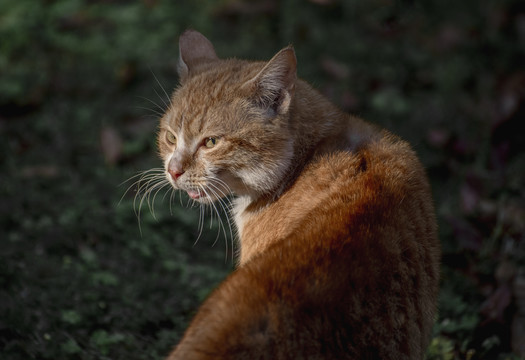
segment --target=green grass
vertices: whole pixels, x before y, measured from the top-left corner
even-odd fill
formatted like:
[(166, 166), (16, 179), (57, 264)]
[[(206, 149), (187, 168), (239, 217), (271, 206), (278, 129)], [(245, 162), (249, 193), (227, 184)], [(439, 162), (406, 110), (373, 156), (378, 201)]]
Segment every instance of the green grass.
[[(522, 69), (525, 59), (524, 10), (519, 1), (367, 1), (334, 1), (327, 6), (299, 0), (247, 2), (231, 1), (121, 1), (91, 2), (79, 0), (33, 1), (3, 0), (0, 4), (0, 335), (2, 359), (160, 359), (175, 345), (201, 302), (233, 267), (231, 257), (226, 258), (224, 237), (213, 246), (219, 229), (208, 222), (197, 244), (199, 210), (185, 208), (186, 199), (172, 201), (161, 191), (154, 202), (155, 216), (144, 205), (137, 220), (133, 189), (124, 194), (130, 183), (121, 183), (143, 170), (161, 166), (155, 154), (156, 121), (165, 106), (166, 96), (176, 85), (177, 35), (190, 26), (211, 38), (220, 56), (265, 59), (292, 42), (298, 55), (299, 73), (341, 107), (404, 136), (412, 143), (428, 170), (434, 192), (444, 252), (440, 313), (429, 355), (430, 359), (511, 359), (510, 323), (517, 310), (514, 302), (498, 301), (497, 289), (510, 290), (519, 270), (525, 266), (524, 234), (525, 202), (525, 156), (520, 128), (525, 98)], [(494, 313), (487, 312), (487, 302), (497, 303)], [(510, 278), (499, 277), (504, 263)]]

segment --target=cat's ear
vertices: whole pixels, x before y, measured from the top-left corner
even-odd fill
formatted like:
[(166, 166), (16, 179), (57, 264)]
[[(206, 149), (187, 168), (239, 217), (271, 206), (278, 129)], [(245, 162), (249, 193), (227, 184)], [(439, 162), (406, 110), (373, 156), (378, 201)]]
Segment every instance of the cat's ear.
[(255, 78), (249, 81), (249, 85), (254, 89), (256, 103), (267, 111), (269, 116), (281, 115), (288, 112), (294, 93), (297, 76), (296, 72), (297, 64), (295, 53), (292, 46), (288, 46), (277, 53), (265, 66), (257, 75)]
[(177, 68), (181, 82), (183, 82), (191, 73), (193, 69), (200, 64), (218, 60), (216, 53), (212, 44), (205, 36), (195, 30), (189, 29), (182, 34), (179, 39), (179, 59)]

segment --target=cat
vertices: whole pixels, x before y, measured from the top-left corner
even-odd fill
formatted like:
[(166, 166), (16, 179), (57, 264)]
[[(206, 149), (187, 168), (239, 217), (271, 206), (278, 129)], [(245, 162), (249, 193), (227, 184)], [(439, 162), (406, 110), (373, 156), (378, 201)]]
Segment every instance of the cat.
[(159, 122), (158, 146), (167, 179), (174, 189), (186, 192), (196, 203), (211, 204), (228, 201), (234, 194), (232, 215), (238, 232), (239, 247), (237, 267), (201, 306), (182, 339), (166, 359), (423, 359), (429, 343), (436, 310), (439, 276), (440, 247), (431, 192), (424, 169), (410, 146), (395, 135), (341, 111), (296, 75), (297, 62), (293, 46), (285, 47), (267, 62), (219, 59), (211, 42), (196, 30), (188, 30), (180, 36), (178, 70), (181, 84), (173, 93), (169, 107)]

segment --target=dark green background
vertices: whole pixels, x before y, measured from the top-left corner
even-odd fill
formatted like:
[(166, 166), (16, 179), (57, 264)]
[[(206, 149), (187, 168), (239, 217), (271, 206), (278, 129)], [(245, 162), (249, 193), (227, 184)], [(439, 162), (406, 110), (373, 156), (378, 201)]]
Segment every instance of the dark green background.
[(140, 171), (162, 166), (155, 154), (156, 122), (167, 101), (164, 91), (170, 92), (176, 85), (177, 38), (188, 26), (200, 31), (212, 40), (220, 57), (266, 59), (291, 42), (297, 51), (299, 74), (344, 109), (396, 132), (411, 142), (427, 168), (433, 187), (444, 251), (440, 313), (429, 355), (430, 359), (511, 359), (511, 320), (525, 310), (515, 284), (525, 280), (525, 162), (523, 126), (525, 110), (525, 4), (517, 0), (364, 1), (290, 0), (242, 1), (0, 0), (0, 358), (5, 359), (160, 359), (177, 342), (199, 304), (233, 267), (231, 257), (225, 258), (225, 239), (221, 238), (214, 247), (218, 227), (207, 228), (197, 244), (199, 211), (169, 201), (161, 191), (155, 202), (155, 217), (144, 204), (139, 222), (133, 204), (134, 189), (124, 195), (129, 183), (120, 184)]

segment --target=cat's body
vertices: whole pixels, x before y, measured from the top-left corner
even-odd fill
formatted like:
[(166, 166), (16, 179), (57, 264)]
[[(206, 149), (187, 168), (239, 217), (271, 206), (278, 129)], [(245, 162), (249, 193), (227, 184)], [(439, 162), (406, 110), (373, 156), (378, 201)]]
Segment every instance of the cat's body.
[(234, 214), (240, 241), (239, 266), (210, 296), (202, 306), (170, 359), (422, 359), (428, 343), (435, 313), (439, 273), (439, 249), (432, 201), (424, 170), (408, 145), (396, 137), (340, 111), (304, 82), (296, 78), (295, 56), (291, 48), (284, 49), (267, 63), (218, 59), (210, 42), (197, 32), (189, 31), (181, 36), (179, 69), (182, 85), (174, 94), (171, 107), (161, 121), (159, 147), (170, 181), (198, 201), (209, 203), (233, 192), (236, 196)]

